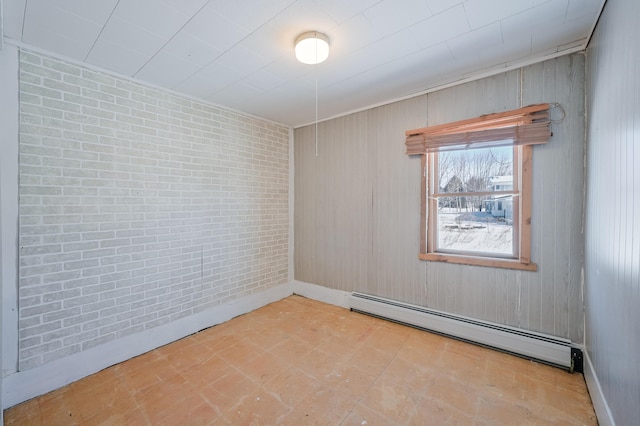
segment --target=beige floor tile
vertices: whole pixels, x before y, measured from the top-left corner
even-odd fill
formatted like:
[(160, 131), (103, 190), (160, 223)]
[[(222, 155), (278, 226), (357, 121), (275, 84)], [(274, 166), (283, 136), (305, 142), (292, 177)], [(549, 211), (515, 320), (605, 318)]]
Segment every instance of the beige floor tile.
[(404, 386), (416, 393), (422, 395), (426, 393), (439, 373), (441, 374), (439, 369), (435, 369), (427, 363), (416, 363), (408, 361), (399, 357), (395, 357), (387, 367), (381, 377), (388, 379)]
[(267, 382), (284, 370), (286, 370), (289, 366), (286, 362), (282, 361), (275, 356), (268, 352), (262, 352), (245, 364), (240, 366), (236, 365), (242, 372), (255, 382), (263, 384)]
[(421, 399), (419, 395), (413, 392), (407, 388), (395, 382), (388, 380), (379, 380), (368, 391), (361, 400), (360, 404), (392, 420), (398, 424), (408, 424), (411, 419), (417, 415), (419, 403)]
[(238, 404), (222, 413), (222, 417), (219, 422), (225, 424), (230, 423), (234, 425), (272, 425), (277, 424), (279, 419), (285, 416), (290, 410), (285, 405), (263, 389), (258, 388), (241, 397)]
[(439, 400), (432, 399), (425, 397), (419, 401), (416, 415), (409, 420), (408, 424), (413, 426), (434, 425), (464, 425), (464, 426), (477, 424), (477, 419), (472, 414), (464, 412), (456, 407), (447, 404)]
[(349, 401), (355, 402), (361, 399), (366, 392), (374, 383), (378, 376), (369, 370), (360, 365), (347, 362), (342, 363), (336, 363), (331, 373), (323, 378), (322, 381), (325, 385), (339, 393), (345, 399)]
[(297, 425), (393, 425), (597, 424), (583, 376), (505, 354), (296, 296), (292, 296), (117, 365), (5, 411), (5, 425), (125, 424), (130, 425), (236, 425), (240, 424)]
[(353, 401), (345, 399), (341, 394), (326, 386), (323, 386), (303, 398), (295, 405), (293, 410), (290, 414), (286, 416), (286, 423), (302, 425), (310, 424), (311, 425), (337, 425), (348, 415), (353, 406)]
[(358, 404), (341, 424), (341, 426), (385, 426), (393, 424), (394, 421), (380, 414), (361, 404)]
[(318, 390), (322, 387), (322, 383), (316, 379), (296, 367), (284, 369), (265, 384), (265, 390), (272, 394), (284, 404), (289, 407), (295, 406), (301, 399)]
[(209, 386), (221, 378), (234, 368), (228, 363), (228, 362), (217, 355), (213, 355), (205, 361), (192, 365), (192, 367), (179, 372), (185, 379), (189, 383), (194, 387), (200, 389)]
[(304, 364), (309, 355), (314, 348), (313, 346), (306, 342), (295, 337), (289, 337), (289, 338), (281, 342), (268, 351), (280, 360), (290, 365)]
[(214, 406), (218, 407), (221, 411), (225, 411), (237, 404), (239, 400), (258, 385), (236, 369), (231, 368), (228, 373), (214, 382), (210, 385), (200, 389), (201, 395)]
[(497, 397), (483, 397), (480, 398), (476, 417), (485, 424), (516, 425), (534, 425), (553, 424), (552, 420), (547, 417), (541, 417), (537, 415), (530, 408), (513, 402), (514, 401), (501, 399)]
[(349, 358), (350, 362), (370, 372), (376, 376), (382, 374), (394, 358), (394, 354), (393, 352), (376, 349), (375, 346), (365, 345), (353, 353)]
[(8, 426), (11, 425), (36, 425), (44, 423), (41, 416), (40, 405), (40, 398), (35, 398), (16, 406), (4, 412), (4, 424)]
[(440, 372), (433, 380), (427, 391), (424, 395), (430, 399), (440, 401), (461, 411), (471, 416), (475, 416), (479, 402), (482, 388), (474, 386), (476, 385), (459, 381), (443, 372)]

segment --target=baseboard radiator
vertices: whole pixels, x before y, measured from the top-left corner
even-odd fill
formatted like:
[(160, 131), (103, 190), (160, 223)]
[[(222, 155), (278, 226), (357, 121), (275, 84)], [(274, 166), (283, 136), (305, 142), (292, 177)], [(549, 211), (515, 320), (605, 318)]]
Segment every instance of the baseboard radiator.
[[(361, 293), (353, 292), (350, 297), (350, 306), (351, 310), (405, 324), (481, 345), (493, 348), (527, 358), (539, 361), (572, 371), (582, 371), (582, 354), (579, 349), (573, 348), (570, 340), (533, 332), (524, 331), (520, 329), (451, 314)], [(580, 366), (575, 365), (579, 360)]]

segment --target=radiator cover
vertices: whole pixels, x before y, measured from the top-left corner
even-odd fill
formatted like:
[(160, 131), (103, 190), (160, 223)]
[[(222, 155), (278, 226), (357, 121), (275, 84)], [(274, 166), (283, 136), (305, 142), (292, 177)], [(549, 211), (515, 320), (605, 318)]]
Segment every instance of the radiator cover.
[(572, 344), (570, 340), (540, 333), (526, 331), (516, 328), (447, 313), (418, 306), (366, 294), (354, 292), (350, 297), (350, 306), (351, 310), (375, 316), (435, 332), (539, 361), (573, 371)]

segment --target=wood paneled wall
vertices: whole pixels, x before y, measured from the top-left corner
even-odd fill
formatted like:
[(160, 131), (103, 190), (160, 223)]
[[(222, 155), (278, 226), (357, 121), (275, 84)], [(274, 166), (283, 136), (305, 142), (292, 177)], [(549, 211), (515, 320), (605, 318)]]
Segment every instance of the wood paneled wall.
[(587, 51), (588, 151), (587, 172), (585, 288), (586, 306), (586, 341), (587, 351), (615, 423), (621, 425), (638, 424), (640, 417), (640, 362), (637, 357), (640, 350), (640, 43), (640, 28), (636, 20), (640, 13), (640, 3), (636, 0), (609, 0), (606, 5)]
[[(314, 125), (295, 129), (295, 279), (334, 289), (363, 292), (458, 314), (569, 338), (576, 342), (583, 342), (581, 271), (583, 262), (582, 223), (584, 139), (584, 55), (574, 54), (384, 106), (317, 124), (318, 156), (315, 155), (316, 130)], [(534, 194), (532, 257), (539, 266), (538, 273), (418, 261), (420, 207), (420, 158), (405, 156), (404, 130), (469, 118), (540, 102), (558, 102), (566, 113), (565, 119), (552, 125), (554, 135), (547, 146), (534, 147)], [(554, 118), (562, 118), (561, 110), (554, 110)]]

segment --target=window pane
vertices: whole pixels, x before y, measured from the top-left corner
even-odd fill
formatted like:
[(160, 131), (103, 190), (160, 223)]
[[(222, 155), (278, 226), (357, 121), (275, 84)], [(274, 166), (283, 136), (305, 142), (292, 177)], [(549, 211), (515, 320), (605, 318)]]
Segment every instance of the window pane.
[(498, 148), (491, 148), (464, 150), (438, 153), (438, 183), (437, 192), (442, 193), (499, 191), (505, 191), (513, 189), (513, 147), (500, 147)]
[[(474, 197), (439, 197), (438, 201), (437, 224), (438, 222), (437, 250), (463, 251), (465, 252), (512, 256), (513, 252), (513, 196), (498, 195), (494, 196)], [(478, 205), (482, 205), (482, 209), (478, 209)]]

